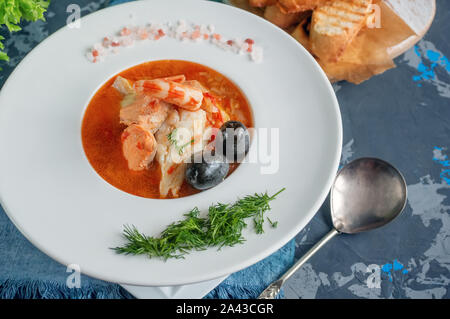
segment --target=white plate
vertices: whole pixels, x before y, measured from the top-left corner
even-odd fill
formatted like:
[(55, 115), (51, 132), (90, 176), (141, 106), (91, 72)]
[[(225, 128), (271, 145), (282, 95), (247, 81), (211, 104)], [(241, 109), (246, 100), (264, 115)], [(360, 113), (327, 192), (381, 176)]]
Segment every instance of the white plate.
[(202, 298), (206, 295), (228, 277), (226, 276), (224, 277), (220, 277), (212, 280), (186, 285), (175, 286), (159, 287), (143, 286), (139, 286), (121, 285), (125, 289), (135, 297), (139, 299), (198, 299)]
[[(290, 36), (259, 17), (226, 5), (203, 1), (165, 1), (138, 1), (101, 10), (82, 19), (80, 29), (63, 28), (51, 36), (31, 52), (17, 67), (4, 86), (0, 95), (0, 197), (2, 206), (19, 230), (42, 251), (63, 264), (79, 264), (82, 273), (108, 281), (132, 285), (163, 286), (187, 284), (221, 277), (253, 264), (274, 252), (296, 235), (311, 219), (326, 197), (338, 167), (342, 141), (341, 118), (335, 94), (326, 77), (312, 57)], [(243, 165), (220, 185), (202, 193), (181, 199), (163, 200), (141, 198), (120, 191), (103, 180), (92, 168), (86, 158), (82, 147), (80, 129), (84, 111), (91, 97), (106, 80), (122, 70), (145, 61), (161, 59), (181, 59), (197, 62), (214, 68), (234, 81), (246, 94), (253, 108), (256, 127), (280, 129), (280, 156), (278, 173), (269, 175), (260, 175), (260, 164)], [(230, 248), (225, 248), (218, 252), (214, 249), (192, 253), (183, 260), (160, 260), (114, 254), (109, 248), (123, 244), (122, 225), (133, 224), (146, 233), (155, 235), (195, 206), (204, 209), (214, 202), (233, 202), (240, 196), (260, 192), (274, 193), (283, 187), (287, 188), (272, 205), (271, 218), (279, 221), (278, 228), (266, 230), (264, 235), (256, 235), (251, 227), (245, 231), (246, 243)], [(92, 64), (86, 60), (84, 53), (88, 47), (132, 21), (139, 25), (152, 21), (177, 21), (181, 18), (198, 23), (215, 25), (217, 31), (230, 37), (251, 37), (264, 48), (264, 63), (256, 64), (245, 57), (221, 50), (210, 44), (182, 43), (172, 39), (144, 43), (125, 50), (102, 63)]]

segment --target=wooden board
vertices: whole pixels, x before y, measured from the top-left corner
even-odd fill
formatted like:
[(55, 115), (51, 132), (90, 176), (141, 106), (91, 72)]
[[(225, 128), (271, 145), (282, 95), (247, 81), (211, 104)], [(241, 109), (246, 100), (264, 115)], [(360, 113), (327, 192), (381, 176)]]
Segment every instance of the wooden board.
[[(436, 11), (436, 0), (384, 0), (416, 33), (416, 35), (409, 38), (388, 50), (389, 56), (393, 58), (397, 57), (405, 52), (415, 45), (426, 33), (430, 27), (434, 18)], [(248, 0), (225, 0), (224, 2), (235, 6), (261, 16), (263, 15), (263, 9), (250, 7), (248, 4)]]
[(416, 32), (416, 35), (409, 38), (395, 46), (391, 47), (388, 51), (389, 55), (393, 58), (397, 57), (405, 52), (415, 45), (426, 33), (429, 29), (434, 19), (436, 11), (436, 0), (385, 0), (388, 5)]

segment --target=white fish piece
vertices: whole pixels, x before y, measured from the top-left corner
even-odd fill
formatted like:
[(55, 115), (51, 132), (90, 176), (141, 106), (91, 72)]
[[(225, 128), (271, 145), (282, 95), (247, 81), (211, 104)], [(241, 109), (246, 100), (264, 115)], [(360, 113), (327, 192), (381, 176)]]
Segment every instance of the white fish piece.
[(171, 192), (172, 196), (178, 196), (178, 192), (183, 182), (186, 168), (186, 162), (194, 152), (202, 151), (205, 145), (203, 137), (206, 128), (206, 113), (202, 110), (192, 112), (184, 110), (177, 110), (174, 108), (169, 113), (165, 121), (155, 135), (158, 146), (157, 147), (156, 158), (161, 168), (160, 194), (163, 198)]

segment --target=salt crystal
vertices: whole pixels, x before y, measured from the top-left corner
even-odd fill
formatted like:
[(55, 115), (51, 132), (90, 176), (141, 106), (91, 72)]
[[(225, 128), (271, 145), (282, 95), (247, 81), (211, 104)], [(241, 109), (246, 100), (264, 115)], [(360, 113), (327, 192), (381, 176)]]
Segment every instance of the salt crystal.
[(248, 53), (251, 60), (257, 63), (261, 62), (263, 58), (263, 48), (253, 45), (254, 41), (250, 39), (244, 41), (240, 38), (228, 39), (217, 33), (214, 33), (216, 27), (212, 24), (208, 25), (191, 23), (187, 24), (185, 20), (181, 19), (176, 23), (167, 22), (165, 23), (148, 23), (144, 26), (126, 26), (121, 29), (116, 37), (104, 37), (102, 42), (94, 44), (92, 49), (85, 54), (89, 61), (94, 63), (102, 61), (107, 54), (118, 54), (120, 46), (130, 47), (134, 45), (136, 41), (140, 41), (148, 39), (157, 40), (165, 36), (173, 38), (183, 42), (191, 41), (197, 43), (209, 39), (210, 43), (223, 50), (232, 52), (241, 55)]
[(91, 62), (94, 62), (94, 57), (92, 53), (92, 51), (88, 51), (87, 53), (86, 51), (86, 55), (87, 59)]
[(123, 37), (120, 42), (123, 46), (128, 47), (133, 45), (134, 43), (134, 39), (130, 37)]
[(202, 24), (201, 26), (200, 24), (200, 33), (204, 34), (208, 32), (208, 27), (207, 29), (206, 25)]
[(253, 46), (253, 49), (251, 53), (251, 57), (254, 62), (258, 63), (262, 62), (263, 58), (263, 49), (261, 47), (257, 46)]
[(103, 50), (104, 47), (103, 47), (102, 43), (95, 43), (93, 47), (93, 49), (98, 51)]

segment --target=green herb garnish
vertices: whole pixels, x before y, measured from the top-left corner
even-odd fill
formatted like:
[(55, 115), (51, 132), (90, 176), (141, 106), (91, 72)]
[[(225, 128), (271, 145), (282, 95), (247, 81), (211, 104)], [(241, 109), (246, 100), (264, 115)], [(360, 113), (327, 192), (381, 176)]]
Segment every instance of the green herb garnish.
[[(19, 24), (22, 20), (31, 21), (44, 20), (44, 13), (47, 9), (50, 2), (49, 0), (2, 0), (0, 3), (0, 26), (5, 25), (11, 33), (22, 30)], [(8, 56), (3, 50), (4, 46), (1, 41), (5, 39), (0, 35), (0, 60), (6, 61), (10, 60)]]
[(188, 142), (180, 146), (179, 144), (178, 146), (178, 140), (177, 142), (176, 136), (177, 128), (167, 135), (167, 137), (169, 141), (175, 148), (180, 156), (183, 154), (184, 150), (184, 148), (191, 144), (193, 144), (195, 140), (193, 138)]
[[(246, 196), (233, 204), (224, 204), (218, 203), (209, 207), (208, 214), (205, 218), (200, 217), (200, 212), (198, 208), (194, 208), (188, 213), (184, 215), (185, 219), (171, 224), (161, 233), (160, 237), (155, 237), (147, 236), (139, 232), (135, 226), (129, 226), (125, 224), (123, 234), (127, 241), (125, 245), (113, 248), (119, 254), (146, 255), (150, 258), (159, 257), (165, 260), (172, 258), (182, 258), (191, 251), (196, 250), (204, 250), (210, 247), (217, 247), (219, 249), (225, 246), (232, 246), (243, 243), (245, 240), (242, 235), (243, 229), (247, 227), (245, 219), (249, 218), (253, 218), (256, 234), (263, 234), (264, 215), (270, 208), (269, 202), (274, 200), (278, 194), (285, 190), (284, 188), (270, 197), (267, 193)], [(274, 224), (269, 220), (273, 228)]]
[(276, 228), (278, 224), (278, 221), (275, 222), (271, 221), (269, 217), (267, 217), (268, 222), (271, 224), (272, 228)]

